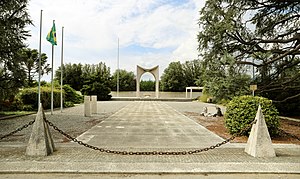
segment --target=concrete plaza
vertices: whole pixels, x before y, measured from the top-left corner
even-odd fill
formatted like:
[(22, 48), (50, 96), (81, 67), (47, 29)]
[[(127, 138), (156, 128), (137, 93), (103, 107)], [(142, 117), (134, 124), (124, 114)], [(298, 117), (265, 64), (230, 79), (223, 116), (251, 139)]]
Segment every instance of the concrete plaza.
[[(277, 155), (275, 158), (255, 158), (245, 153), (244, 150), (245, 144), (226, 144), (219, 148), (191, 155), (133, 155), (118, 155), (103, 153), (81, 146), (73, 142), (56, 144), (57, 151), (51, 155), (46, 157), (29, 157), (24, 155), (26, 147), (24, 144), (9, 144), (0, 142), (0, 173), (12, 174), (15, 173), (53, 173), (72, 174), (76, 173), (87, 174), (176, 174), (188, 175), (186, 174), (201, 175), (206, 174), (215, 175), (224, 173), (229, 174), (239, 174), (243, 175), (247, 174), (255, 173), (264, 175), (273, 174), (280, 176), (290, 175), (292, 177), (299, 177), (300, 171), (300, 149), (299, 145), (282, 144), (273, 144)], [(191, 119), (183, 115), (181, 111), (196, 111), (201, 112), (203, 106), (208, 104), (193, 102), (184, 102), (180, 103), (172, 102), (146, 101), (128, 101), (125, 105), (118, 107), (116, 102), (98, 102), (98, 112), (109, 111), (114, 111), (114, 105), (116, 112), (78, 137), (79, 140), (98, 147), (112, 150), (129, 151), (185, 151), (199, 149), (210, 146), (224, 140), (208, 130)], [(83, 115), (83, 105), (72, 108), (72, 115)], [(113, 109), (105, 109), (105, 106), (109, 106)], [(68, 110), (66, 110), (64, 115), (68, 115)], [(75, 110), (79, 114), (74, 114)], [(59, 112), (57, 110), (54, 115)]]

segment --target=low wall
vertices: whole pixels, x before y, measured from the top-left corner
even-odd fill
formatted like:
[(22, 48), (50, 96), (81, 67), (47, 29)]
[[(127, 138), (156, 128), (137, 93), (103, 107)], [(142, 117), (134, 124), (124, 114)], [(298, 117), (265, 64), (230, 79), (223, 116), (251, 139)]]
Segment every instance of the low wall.
[[(159, 92), (159, 98), (186, 98), (186, 92)], [(141, 91), (140, 93), (140, 97), (143, 98), (155, 98), (155, 92), (153, 91)], [(119, 93), (119, 97), (136, 97), (136, 91), (122, 91), (120, 92)], [(193, 91), (192, 96), (192, 98), (196, 98), (202, 95), (202, 92), (197, 91)], [(112, 97), (117, 97), (117, 93), (116, 91), (112, 91), (111, 93)], [(188, 92), (187, 97), (190, 98), (190, 92)]]

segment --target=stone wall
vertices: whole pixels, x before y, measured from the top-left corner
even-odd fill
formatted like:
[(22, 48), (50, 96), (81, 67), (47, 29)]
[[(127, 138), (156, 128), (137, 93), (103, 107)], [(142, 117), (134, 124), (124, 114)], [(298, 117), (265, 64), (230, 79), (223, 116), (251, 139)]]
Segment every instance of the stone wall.
[[(159, 92), (159, 97), (162, 98), (186, 98), (186, 92)], [(155, 91), (140, 91), (140, 97), (145, 98), (155, 98)], [(136, 91), (122, 91), (120, 92), (119, 93), (119, 97), (136, 97)], [(197, 91), (193, 91), (192, 96), (192, 98), (196, 98), (202, 95), (202, 92)], [(117, 93), (116, 91), (112, 91), (111, 93), (112, 97), (117, 97)], [(188, 92), (188, 99), (190, 96), (190, 92)]]

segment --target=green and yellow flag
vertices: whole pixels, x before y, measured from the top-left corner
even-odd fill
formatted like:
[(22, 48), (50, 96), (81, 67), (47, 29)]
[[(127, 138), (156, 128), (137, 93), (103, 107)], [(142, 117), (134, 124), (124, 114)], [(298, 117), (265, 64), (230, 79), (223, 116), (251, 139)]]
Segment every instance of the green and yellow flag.
[(47, 42), (48, 41), (53, 45), (57, 45), (56, 32), (55, 24), (53, 21), (53, 25), (49, 33), (48, 34), (46, 40), (47, 38)]

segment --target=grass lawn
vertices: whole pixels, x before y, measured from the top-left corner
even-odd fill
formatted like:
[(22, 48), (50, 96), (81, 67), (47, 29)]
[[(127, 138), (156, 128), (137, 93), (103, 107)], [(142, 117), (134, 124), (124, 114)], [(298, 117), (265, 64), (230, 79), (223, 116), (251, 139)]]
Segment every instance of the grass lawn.
[(34, 112), (30, 111), (0, 111), (0, 118), (8, 116), (17, 115), (22, 115), (31, 114)]

